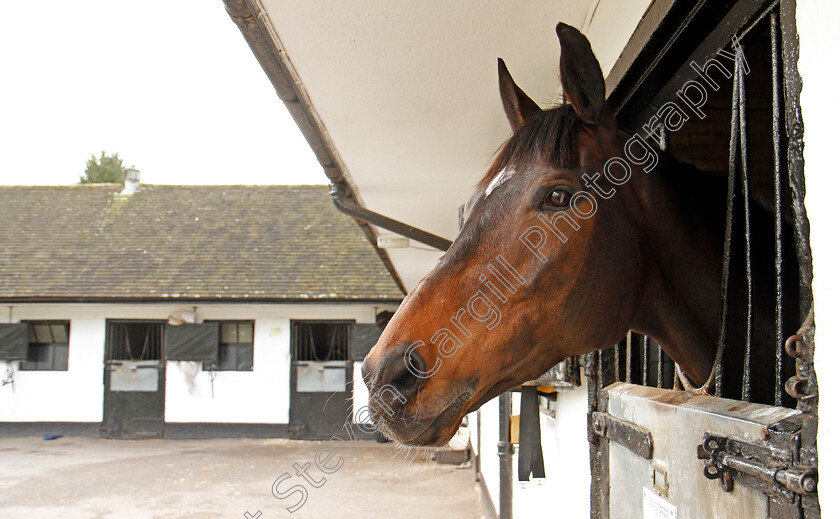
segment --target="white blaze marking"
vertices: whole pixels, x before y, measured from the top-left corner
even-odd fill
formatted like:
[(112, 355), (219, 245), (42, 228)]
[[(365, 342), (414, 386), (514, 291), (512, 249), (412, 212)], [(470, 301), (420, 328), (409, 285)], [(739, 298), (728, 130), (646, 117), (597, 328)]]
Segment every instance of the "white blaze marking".
[(512, 177), (515, 171), (513, 168), (508, 169), (504, 168), (495, 177), (486, 188), (484, 198), (487, 198), (495, 189), (503, 184)]

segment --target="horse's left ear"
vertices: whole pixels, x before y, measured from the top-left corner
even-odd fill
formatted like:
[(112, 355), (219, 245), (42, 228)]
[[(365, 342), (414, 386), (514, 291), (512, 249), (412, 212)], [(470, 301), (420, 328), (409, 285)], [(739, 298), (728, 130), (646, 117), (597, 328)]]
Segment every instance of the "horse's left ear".
[(566, 97), (579, 117), (590, 124), (598, 124), (602, 119), (606, 104), (605, 99), (605, 84), (601, 68), (586, 37), (575, 28), (561, 22), (557, 24), (556, 31), (561, 45), (560, 68), (561, 84)]

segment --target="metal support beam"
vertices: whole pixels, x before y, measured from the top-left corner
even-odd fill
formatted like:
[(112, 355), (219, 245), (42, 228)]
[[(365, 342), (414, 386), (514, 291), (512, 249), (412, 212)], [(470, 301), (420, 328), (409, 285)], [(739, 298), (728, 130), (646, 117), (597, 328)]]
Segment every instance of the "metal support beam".
[(445, 252), (451, 246), (452, 242), (443, 238), (380, 214), (363, 208), (356, 204), (349, 194), (349, 187), (344, 183), (333, 182), (330, 186), (330, 194), (336, 207), (342, 212), (356, 219), (383, 228)]

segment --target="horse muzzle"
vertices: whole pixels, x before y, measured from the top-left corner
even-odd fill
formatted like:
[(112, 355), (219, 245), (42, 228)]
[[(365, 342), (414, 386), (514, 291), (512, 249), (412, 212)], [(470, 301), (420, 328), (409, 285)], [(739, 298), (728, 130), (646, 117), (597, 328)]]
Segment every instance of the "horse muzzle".
[[(419, 354), (411, 350), (407, 343), (392, 349), (376, 360), (369, 355), (362, 364), (362, 376), (370, 392), (369, 407), (371, 418), (379, 430), (389, 437), (406, 445), (440, 445), (446, 442), (457, 430), (468, 403), (475, 393), (475, 384), (459, 384), (458, 390), (450, 390), (448, 398), (441, 395), (427, 395), (428, 378), (421, 377), (416, 373), (425, 371), (425, 361)], [(436, 407), (432, 409), (424, 409), (423, 404), (428, 403)]]

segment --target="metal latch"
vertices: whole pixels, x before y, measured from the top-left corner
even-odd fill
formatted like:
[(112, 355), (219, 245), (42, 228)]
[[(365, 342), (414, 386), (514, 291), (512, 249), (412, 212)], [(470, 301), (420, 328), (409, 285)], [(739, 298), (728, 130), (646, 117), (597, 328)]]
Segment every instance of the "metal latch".
[(733, 490), (736, 474), (740, 482), (769, 494), (785, 498), (792, 501), (797, 493), (805, 495), (817, 492), (817, 468), (804, 466), (793, 466), (793, 453), (782, 451), (711, 434), (707, 432), (704, 436), (702, 444), (698, 446), (698, 459), (707, 460), (703, 470), (704, 476), (710, 479), (720, 479), (723, 490), (728, 493)]
[(608, 414), (595, 411), (592, 414), (592, 429), (595, 434), (617, 443), (625, 447), (645, 459), (652, 459), (653, 443), (651, 432), (632, 423), (618, 419)]

